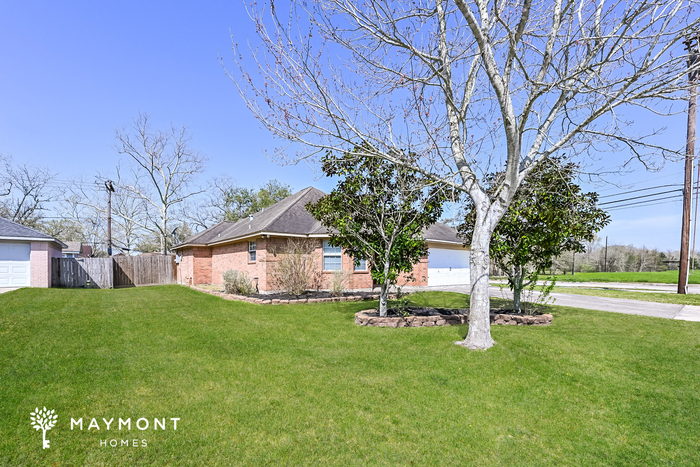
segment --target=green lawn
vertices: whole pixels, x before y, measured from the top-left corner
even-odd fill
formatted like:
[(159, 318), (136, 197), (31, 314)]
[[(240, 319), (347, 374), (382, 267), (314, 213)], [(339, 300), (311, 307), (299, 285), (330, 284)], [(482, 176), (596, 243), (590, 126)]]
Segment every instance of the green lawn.
[[(439, 466), (462, 465), (690, 465), (700, 463), (700, 323), (554, 307), (555, 322), (549, 327), (500, 326), (491, 330), (498, 345), (486, 352), (473, 352), (452, 344), (466, 334), (466, 327), (398, 328), (358, 327), (353, 322), (353, 313), (367, 307), (367, 302), (274, 306), (260, 306), (228, 301), (175, 285), (115, 290), (24, 289), (0, 295), (0, 466), (133, 465), (338, 465)], [(101, 418), (179, 417), (178, 430), (106, 431)], [(41, 433), (32, 430), (28, 414), (37, 406), (57, 410), (59, 424), (47, 433), (51, 449), (41, 450)], [(464, 295), (432, 292), (414, 296), (414, 303), (464, 307)], [(147, 447), (100, 447), (103, 439), (147, 439)], [(70, 417), (84, 419), (84, 431), (70, 431)], [(98, 418), (102, 430), (86, 431), (90, 418)]]
[[(577, 273), (573, 276), (569, 274), (565, 275), (546, 276), (542, 276), (540, 280), (550, 280), (554, 277), (557, 282), (623, 282), (628, 283), (632, 282), (647, 283), (667, 283), (671, 284), (678, 283), (678, 271), (666, 271), (662, 272), (613, 272)], [(693, 274), (689, 275), (689, 283), (694, 284), (700, 284), (700, 270)]]

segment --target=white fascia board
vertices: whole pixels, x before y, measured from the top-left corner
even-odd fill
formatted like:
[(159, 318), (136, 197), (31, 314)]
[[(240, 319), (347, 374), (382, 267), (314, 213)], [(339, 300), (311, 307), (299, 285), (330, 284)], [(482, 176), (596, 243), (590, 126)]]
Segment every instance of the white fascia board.
[(209, 243), (205, 246), (215, 246), (223, 244), (232, 243), (249, 240), (253, 238), (257, 238), (263, 236), (272, 237), (270, 236), (279, 237), (286, 237), (303, 238), (307, 238), (307, 235), (301, 234), (280, 233), (270, 232), (263, 232), (254, 233), (244, 236), (232, 238), (216, 242)]
[(16, 237), (0, 236), (0, 240), (24, 241), (36, 241), (53, 242), (57, 242), (53, 239), (40, 238), (26, 237)]
[(171, 247), (171, 250), (176, 250), (191, 247), (204, 247), (209, 246), (205, 244), (187, 243), (185, 244), (178, 245)]
[[(463, 246), (463, 242), (456, 242), (440, 240), (436, 240), (426, 239), (426, 242), (430, 244), (435, 244), (454, 245)], [(468, 249), (470, 247), (463, 247)]]

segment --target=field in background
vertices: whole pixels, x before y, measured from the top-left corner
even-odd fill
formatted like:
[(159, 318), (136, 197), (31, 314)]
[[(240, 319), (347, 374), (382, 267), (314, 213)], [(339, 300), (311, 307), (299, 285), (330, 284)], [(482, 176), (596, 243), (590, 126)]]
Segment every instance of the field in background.
[[(673, 284), (678, 282), (678, 271), (666, 271), (664, 272), (615, 272), (577, 273), (573, 275), (540, 276), (540, 280), (551, 280), (553, 277), (558, 282), (618, 282), (631, 283), (635, 282), (642, 283), (662, 283)], [(700, 284), (700, 269), (695, 272), (696, 273), (688, 275), (690, 284)]]

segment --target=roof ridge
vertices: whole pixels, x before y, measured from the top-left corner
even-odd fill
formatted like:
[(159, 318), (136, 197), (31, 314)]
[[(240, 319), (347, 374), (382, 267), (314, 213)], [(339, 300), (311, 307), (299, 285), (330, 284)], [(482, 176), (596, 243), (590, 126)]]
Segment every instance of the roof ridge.
[[(259, 226), (259, 231), (263, 231), (288, 211), (292, 206), (296, 205), (301, 198), (307, 193), (315, 187), (310, 186), (289, 197), (298, 197), (290, 203), (285, 209), (279, 210), (281, 211), (271, 218), (263, 225)], [(272, 207), (271, 205), (267, 208)], [(281, 202), (285, 200), (281, 200)]]

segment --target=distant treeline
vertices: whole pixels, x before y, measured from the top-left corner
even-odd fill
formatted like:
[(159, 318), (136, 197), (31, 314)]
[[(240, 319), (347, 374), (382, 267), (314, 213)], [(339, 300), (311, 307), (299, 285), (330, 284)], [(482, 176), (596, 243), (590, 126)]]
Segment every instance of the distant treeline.
[[(571, 274), (573, 268), (574, 273), (587, 272), (660, 272), (670, 270), (678, 270), (679, 264), (679, 251), (661, 251), (644, 247), (637, 247), (630, 245), (607, 245), (607, 263), (606, 259), (606, 250), (604, 241), (598, 239), (587, 245), (587, 251), (583, 253), (577, 253), (567, 252), (554, 259), (551, 270), (551, 274)], [(700, 269), (700, 244), (695, 256), (695, 269)], [(498, 275), (499, 271), (492, 267), (492, 274)], [(549, 269), (543, 273), (550, 274)]]
[[(572, 269), (576, 272), (656, 272), (671, 270), (678, 270), (679, 264), (679, 251), (661, 251), (644, 247), (636, 247), (632, 245), (607, 245), (607, 254), (604, 242), (598, 239), (588, 245), (586, 253), (579, 254), (565, 253), (554, 260), (552, 270), (556, 274), (571, 273)], [(696, 255), (695, 264), (696, 269), (700, 264)]]

